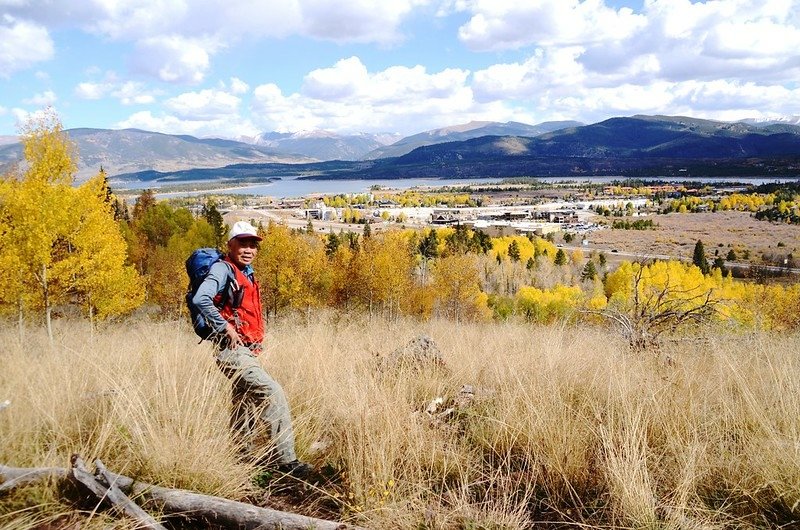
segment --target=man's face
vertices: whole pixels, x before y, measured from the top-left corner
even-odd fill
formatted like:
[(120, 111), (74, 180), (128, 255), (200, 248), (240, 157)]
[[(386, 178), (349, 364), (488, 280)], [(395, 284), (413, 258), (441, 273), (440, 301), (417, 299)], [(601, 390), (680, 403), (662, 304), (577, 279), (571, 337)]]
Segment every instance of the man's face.
[(229, 240), (228, 245), (230, 259), (239, 267), (244, 267), (251, 264), (257, 253), (259, 245), (259, 241), (257, 239), (250, 237), (241, 237)]

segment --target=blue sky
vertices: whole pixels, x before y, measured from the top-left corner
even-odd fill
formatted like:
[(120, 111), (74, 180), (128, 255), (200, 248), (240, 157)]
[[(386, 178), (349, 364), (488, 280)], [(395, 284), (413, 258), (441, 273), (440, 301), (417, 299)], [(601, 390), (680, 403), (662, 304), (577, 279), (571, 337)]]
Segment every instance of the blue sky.
[(13, 135), (30, 115), (49, 105), (58, 110), (65, 127), (136, 128), (172, 133), (238, 138), (270, 131), (291, 132), (320, 129), (342, 133), (381, 132), (408, 134), (474, 120), (536, 122), (571, 119), (591, 123), (617, 115), (666, 114), (725, 120), (800, 116), (800, 0), (624, 0), (271, 0), (256, 2), (249, 0), (0, 0), (0, 135)]

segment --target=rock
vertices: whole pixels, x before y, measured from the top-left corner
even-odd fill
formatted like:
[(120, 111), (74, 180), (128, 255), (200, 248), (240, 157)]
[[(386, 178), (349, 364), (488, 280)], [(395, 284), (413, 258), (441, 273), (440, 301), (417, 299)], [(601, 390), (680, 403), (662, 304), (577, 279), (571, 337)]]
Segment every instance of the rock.
[(382, 368), (397, 367), (408, 367), (416, 369), (421, 369), (428, 366), (446, 367), (445, 363), (440, 350), (432, 339), (428, 336), (423, 334), (416, 337), (406, 344), (394, 350), (390, 355), (383, 359)]

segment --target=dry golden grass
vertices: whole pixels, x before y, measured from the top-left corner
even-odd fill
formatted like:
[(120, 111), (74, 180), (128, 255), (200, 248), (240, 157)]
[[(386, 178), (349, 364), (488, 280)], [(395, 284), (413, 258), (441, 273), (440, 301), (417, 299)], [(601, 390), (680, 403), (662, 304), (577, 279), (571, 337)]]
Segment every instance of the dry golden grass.
[[(622, 341), (602, 328), (540, 327), (510, 323), (476, 324), (373, 320), (322, 312), (270, 324), (264, 363), (286, 390), (293, 412), (299, 453), (314, 464), (340, 470), (340, 479), (324, 486), (296, 509), (313, 513), (322, 503), (336, 515), (371, 528), (529, 528), (551, 521), (592, 527), (707, 528), (751, 528), (799, 523), (800, 511), (800, 337), (762, 334), (720, 337), (709, 331), (703, 343), (675, 343), (657, 355), (629, 353)], [(110, 469), (156, 483), (239, 499), (265, 497), (250, 481), (255, 470), (236, 462), (236, 451), (227, 432), (228, 381), (216, 371), (210, 347), (197, 344), (184, 323), (111, 325), (91, 333), (86, 324), (60, 322), (59, 337), (52, 348), (41, 331), (27, 331), (22, 342), (13, 326), (1, 330), (0, 400), (10, 399), (13, 405), (0, 412), (0, 462), (13, 466), (65, 465), (71, 452), (104, 460)], [(77, 514), (50, 488), (37, 486), (0, 499), (0, 527), (32, 528), (55, 516), (90, 521), (85, 527), (132, 527), (100, 515)], [(401, 366), (379, 370), (377, 361), (422, 332), (434, 338), (448, 368)], [(476, 386), (476, 402), (437, 425), (423, 411), (433, 397), (453, 398), (464, 383)]]

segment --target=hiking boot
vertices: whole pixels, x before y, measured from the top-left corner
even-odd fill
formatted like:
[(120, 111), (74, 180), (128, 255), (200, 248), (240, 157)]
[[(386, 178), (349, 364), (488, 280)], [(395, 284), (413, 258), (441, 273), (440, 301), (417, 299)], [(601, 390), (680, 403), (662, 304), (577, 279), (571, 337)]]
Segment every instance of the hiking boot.
[(314, 469), (312, 465), (295, 459), (294, 461), (287, 463), (277, 465), (276, 470), (287, 475), (300, 479), (306, 479), (314, 473)]

